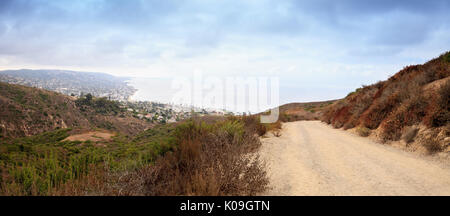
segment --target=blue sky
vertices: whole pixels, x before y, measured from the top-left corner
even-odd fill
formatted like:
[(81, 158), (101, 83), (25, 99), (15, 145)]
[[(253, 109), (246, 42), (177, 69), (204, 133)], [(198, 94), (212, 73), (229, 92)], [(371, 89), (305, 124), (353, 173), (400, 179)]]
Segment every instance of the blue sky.
[(450, 49), (450, 1), (442, 0), (419, 1), (415, 0), (379, 1), (341, 0), (290, 1), (276, 0), (224, 1), (121, 0), (1, 0), (0, 5), (0, 69), (29, 68), (53, 68), (104, 72), (116, 75), (144, 77), (172, 77), (186, 75), (199, 70), (206, 75), (223, 76), (280, 76), (281, 102), (319, 100), (343, 97), (350, 91), (363, 84), (368, 84), (385, 79), (407, 65), (422, 63)]

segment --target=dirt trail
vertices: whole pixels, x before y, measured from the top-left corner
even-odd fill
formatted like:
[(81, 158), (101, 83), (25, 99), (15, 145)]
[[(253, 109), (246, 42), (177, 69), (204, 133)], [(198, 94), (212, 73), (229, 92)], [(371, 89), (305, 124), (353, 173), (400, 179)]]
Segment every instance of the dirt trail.
[(444, 164), (398, 149), (373, 142), (366, 138), (360, 137), (345, 131), (334, 129), (323, 123), (316, 121), (300, 121), (283, 124), (282, 137), (271, 137), (262, 139), (261, 158), (267, 162), (271, 188), (266, 195), (450, 195), (450, 169)]

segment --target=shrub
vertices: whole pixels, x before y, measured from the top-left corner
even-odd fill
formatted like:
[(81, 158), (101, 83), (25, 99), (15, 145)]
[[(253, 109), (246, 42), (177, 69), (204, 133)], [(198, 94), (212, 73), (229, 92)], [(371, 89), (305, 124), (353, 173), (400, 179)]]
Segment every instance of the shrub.
[(402, 123), (399, 119), (395, 114), (393, 118), (390, 118), (383, 122), (381, 126), (380, 127), (382, 128), (381, 133), (381, 137), (383, 141), (393, 140), (397, 140), (401, 138)]
[(449, 122), (450, 122), (450, 112), (447, 110), (437, 110), (436, 112), (435, 110), (431, 116), (429, 125), (432, 127), (438, 127), (443, 126)]
[(246, 117), (239, 119), (233, 117), (225, 121), (212, 124), (190, 121), (177, 126), (176, 132), (177, 148), (172, 152), (158, 159), (155, 164), (138, 170), (123, 177), (123, 181), (133, 183), (126, 183), (122, 193), (129, 194), (141, 193), (138, 195), (254, 195), (265, 190), (268, 182), (263, 166), (259, 159), (258, 155), (250, 154), (252, 150), (260, 146), (259, 138), (254, 136), (254, 130), (243, 130), (243, 124), (257, 125), (254, 118)]
[(440, 88), (438, 92), (438, 97), (436, 105), (437, 105), (431, 112), (431, 113), (427, 122), (427, 125), (431, 127), (438, 127), (446, 125), (450, 120), (450, 80), (447, 80)]
[(419, 130), (419, 128), (415, 127), (408, 127), (405, 131), (405, 132), (402, 137), (403, 140), (407, 143), (411, 143), (413, 141)]
[(367, 137), (371, 134), (371, 130), (369, 128), (363, 127), (358, 127), (356, 130), (359, 135), (363, 137)]
[(387, 96), (376, 101), (374, 103), (368, 110), (365, 116), (364, 117), (363, 124), (364, 126), (369, 128), (370, 129), (376, 129), (380, 124), (390, 113), (397, 105), (399, 102), (398, 94), (394, 94)]
[(282, 125), (280, 121), (276, 121), (278, 122), (268, 124), (264, 124), (266, 128), (267, 131), (280, 130), (282, 127)]
[[(438, 93), (439, 93), (438, 106), (443, 109), (445, 110), (445, 109), (449, 110), (450, 108), (450, 80), (447, 80), (441, 87)], [(449, 56), (450, 54), (450, 53), (448, 54)]]
[(343, 129), (346, 130), (356, 127), (355, 126), (354, 124), (353, 121), (350, 120), (350, 121), (344, 124)]
[(437, 140), (436, 140), (432, 138), (430, 139), (425, 140), (423, 144), (424, 146), (427, 150), (429, 154), (434, 154), (438, 152), (442, 151), (442, 147)]
[(229, 117), (228, 120), (238, 120), (243, 122), (245, 126), (245, 130), (249, 132), (250, 133), (255, 133), (259, 135), (259, 136), (263, 136), (267, 131), (267, 127), (263, 124), (260, 122), (260, 118), (257, 116), (243, 116), (243, 117), (239, 119), (238, 117)]
[(450, 52), (446, 52), (448, 53), (444, 54), (443, 59), (444, 62), (450, 63)]

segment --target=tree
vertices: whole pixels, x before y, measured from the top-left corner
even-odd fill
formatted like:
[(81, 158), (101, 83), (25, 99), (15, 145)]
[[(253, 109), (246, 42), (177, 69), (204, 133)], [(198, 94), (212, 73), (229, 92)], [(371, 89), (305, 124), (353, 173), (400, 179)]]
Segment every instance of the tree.
[(85, 96), (86, 99), (86, 101), (89, 105), (90, 103), (91, 102), (93, 97), (91, 93), (89, 93)]

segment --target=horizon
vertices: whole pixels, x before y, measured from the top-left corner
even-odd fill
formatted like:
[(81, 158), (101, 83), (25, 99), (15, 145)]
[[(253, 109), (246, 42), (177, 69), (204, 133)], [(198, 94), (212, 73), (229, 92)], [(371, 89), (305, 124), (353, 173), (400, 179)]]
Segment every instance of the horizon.
[(174, 79), (178, 77), (192, 77), (197, 70), (208, 76), (221, 78), (230, 77), (278, 77), (280, 81), (280, 104), (295, 102), (319, 101), (342, 98), (358, 87), (386, 79), (408, 65), (421, 64), (447, 51), (450, 46), (450, 16), (447, 12), (450, 8), (450, 2), (441, 0), (423, 1), (370, 2), (350, 1), (244, 1), (236, 3), (221, 1), (212, 2), (198, 1), (88, 1), (46, 1), (9, 0), (0, 2), (0, 70), (15, 69), (45, 69), (98, 72), (121, 77)]

